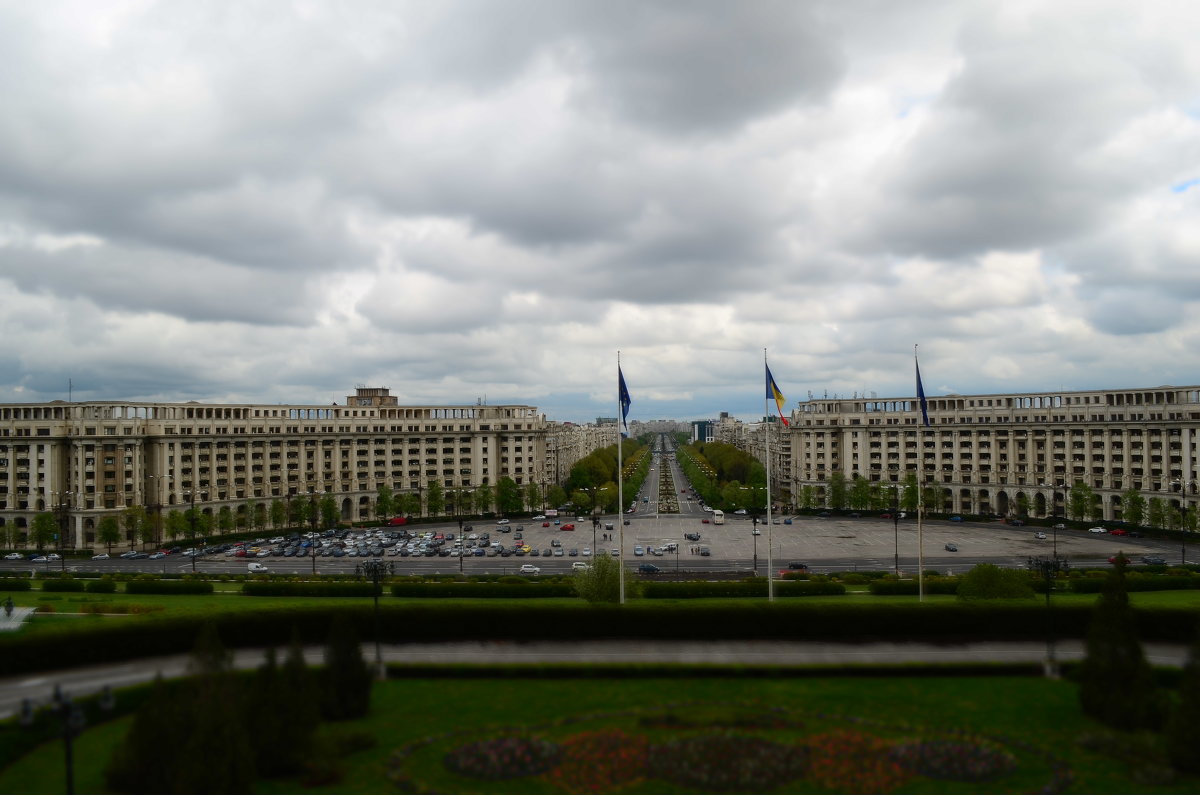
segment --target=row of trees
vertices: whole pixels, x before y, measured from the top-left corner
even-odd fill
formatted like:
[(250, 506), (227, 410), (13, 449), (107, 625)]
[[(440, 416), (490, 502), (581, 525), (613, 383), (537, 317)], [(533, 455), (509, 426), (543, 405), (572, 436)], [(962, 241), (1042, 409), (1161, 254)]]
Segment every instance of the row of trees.
[[(585, 511), (615, 512), (619, 510), (617, 505), (618, 485), (617, 449), (616, 444), (594, 451), (573, 466), (567, 481), (567, 492), (562, 496), (579, 509)], [(641, 440), (623, 439), (621, 452), (625, 495), (636, 494), (648, 472), (651, 458), (648, 446)], [(557, 501), (550, 502), (555, 505), (562, 504)]]
[[(96, 541), (110, 549), (124, 541), (150, 545), (177, 539), (193, 540), (243, 530), (278, 529), (316, 524), (326, 527), (336, 525), (342, 517), (336, 498), (332, 494), (317, 495), (299, 494), (287, 499), (276, 498), (268, 502), (251, 499), (236, 507), (222, 505), (216, 513), (192, 508), (155, 511), (139, 505), (126, 507), (120, 514), (102, 517), (96, 528)], [(567, 492), (555, 485), (545, 491), (533, 482), (522, 487), (508, 476), (501, 478), (494, 487), (485, 485), (471, 489), (447, 489), (434, 480), (422, 491), (397, 493), (388, 485), (379, 486), (372, 510), (380, 520), (399, 515), (460, 516), (489, 513), (496, 509), (502, 514), (515, 514), (550, 504), (557, 505), (567, 501)], [(13, 548), (31, 544), (39, 550), (55, 546), (60, 531), (58, 518), (53, 511), (36, 514), (27, 532), (15, 524), (0, 525), (0, 545)]]
[(679, 460), (681, 468), (696, 492), (706, 504), (726, 510), (746, 509), (756, 512), (764, 511), (766, 506), (766, 477), (763, 465), (749, 454), (729, 444), (713, 442), (694, 444), (680, 449)]

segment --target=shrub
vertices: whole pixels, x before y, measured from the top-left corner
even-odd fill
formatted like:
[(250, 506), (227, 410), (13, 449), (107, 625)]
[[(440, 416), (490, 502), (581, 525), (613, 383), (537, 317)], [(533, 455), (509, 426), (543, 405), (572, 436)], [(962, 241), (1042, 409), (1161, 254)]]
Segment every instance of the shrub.
[(211, 582), (189, 581), (181, 581), (144, 580), (139, 578), (126, 583), (125, 592), (129, 594), (212, 594), (213, 586)]
[(966, 601), (982, 599), (1020, 599), (1033, 598), (1035, 594), (1031, 584), (1030, 575), (1025, 571), (1014, 569), (1004, 569), (991, 564), (978, 564), (961, 578), (957, 591), (957, 598)]
[(0, 579), (0, 592), (30, 591), (32, 586), (30, 579), (8, 577), (4, 577)]

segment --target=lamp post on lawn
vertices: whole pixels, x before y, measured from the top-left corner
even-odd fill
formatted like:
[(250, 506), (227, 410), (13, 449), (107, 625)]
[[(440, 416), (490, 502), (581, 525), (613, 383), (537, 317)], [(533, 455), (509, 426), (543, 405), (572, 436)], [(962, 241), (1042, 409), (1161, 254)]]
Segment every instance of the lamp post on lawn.
[(899, 492), (899, 484), (893, 487), (893, 497), (892, 516), (894, 524), (894, 566), (895, 576), (899, 577), (898, 535), (899, 507), (900, 503)]
[(757, 577), (758, 573), (757, 538), (759, 534), (757, 527), (758, 521), (758, 517), (754, 515), (752, 523), (753, 556), (754, 577)]
[(1055, 631), (1054, 616), (1051, 603), (1051, 595), (1057, 574), (1069, 570), (1069, 562), (1065, 559), (1056, 556), (1050, 560), (1039, 557), (1029, 557), (1027, 564), (1029, 569), (1040, 573), (1044, 579), (1046, 591), (1047, 627), (1047, 649), (1045, 665), (1045, 675), (1049, 678), (1058, 678), (1059, 672), (1055, 652)]
[(382, 661), (380, 641), (378, 602), (382, 582), (389, 574), (394, 573), (394, 565), (390, 562), (386, 562), (380, 559), (373, 559), (360, 565), (360, 571), (373, 582), (375, 651), (377, 676), (381, 679), (386, 679), (386, 673)]
[[(65, 778), (67, 795), (74, 795), (73, 754), (73, 740), (82, 730), (85, 724), (85, 716), (80, 706), (71, 699), (69, 695), (62, 690), (60, 685), (56, 685), (49, 711), (61, 720), (64, 746)], [(35, 717), (31, 699), (23, 699), (20, 713), (19, 724), (23, 727), (32, 726)], [(105, 685), (98, 703), (99, 707), (105, 711), (110, 711), (114, 705), (111, 689)]]

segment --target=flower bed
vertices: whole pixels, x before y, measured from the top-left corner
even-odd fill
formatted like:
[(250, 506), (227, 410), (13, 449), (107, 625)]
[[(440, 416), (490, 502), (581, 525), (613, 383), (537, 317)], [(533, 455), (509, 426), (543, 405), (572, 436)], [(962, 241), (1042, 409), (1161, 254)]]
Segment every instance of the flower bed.
[[(389, 777), (400, 790), (431, 795), (485, 793), (482, 783), (527, 780), (531, 792), (558, 792), (575, 795), (636, 791), (643, 781), (706, 793), (769, 792), (799, 782), (847, 795), (885, 795), (911, 782), (944, 782), (964, 788), (983, 782), (998, 782), (1024, 767), (1027, 775), (1015, 792), (1029, 792), (1029, 768), (1045, 771), (1046, 778), (1034, 791), (1048, 794), (1062, 792), (1073, 780), (1068, 767), (1049, 755), (1018, 741), (911, 726), (891, 726), (851, 717), (795, 712), (761, 705), (681, 703), (656, 707), (570, 716), (534, 726), (458, 731), (417, 740), (395, 752), (389, 764)], [(436, 788), (424, 783), (418, 772), (440, 759), (445, 772)]]

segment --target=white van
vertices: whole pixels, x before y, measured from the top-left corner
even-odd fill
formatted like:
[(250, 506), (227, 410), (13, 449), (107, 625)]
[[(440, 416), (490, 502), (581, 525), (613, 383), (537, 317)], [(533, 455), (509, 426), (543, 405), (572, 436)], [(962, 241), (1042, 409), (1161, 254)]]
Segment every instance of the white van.
[(257, 562), (252, 562), (247, 564), (248, 571), (251, 573), (268, 573), (268, 568), (264, 564)]

